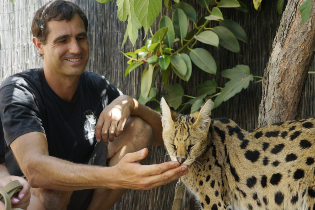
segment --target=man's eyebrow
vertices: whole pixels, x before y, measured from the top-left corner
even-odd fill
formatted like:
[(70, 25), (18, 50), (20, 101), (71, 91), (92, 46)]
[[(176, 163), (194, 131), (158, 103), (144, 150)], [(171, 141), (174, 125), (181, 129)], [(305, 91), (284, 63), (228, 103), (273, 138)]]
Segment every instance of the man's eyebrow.
[(80, 36), (87, 36), (87, 33), (85, 32), (80, 32), (82, 33), (78, 33), (77, 36), (77, 37)]
[(58, 37), (53, 41), (56, 42), (62, 39), (70, 37), (70, 35), (63, 35)]

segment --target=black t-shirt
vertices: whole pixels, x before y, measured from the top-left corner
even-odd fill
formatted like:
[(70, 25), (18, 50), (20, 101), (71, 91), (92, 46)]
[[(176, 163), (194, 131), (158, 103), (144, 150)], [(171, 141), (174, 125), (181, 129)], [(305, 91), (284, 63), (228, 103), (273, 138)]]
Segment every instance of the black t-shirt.
[[(27, 133), (36, 131), (44, 133), (46, 136), (48, 144), (49, 155), (76, 163), (86, 163), (90, 156), (96, 141), (94, 128), (102, 109), (110, 103), (122, 93), (111, 84), (101, 75), (91, 72), (84, 72), (80, 77), (78, 88), (75, 96), (72, 101), (66, 101), (62, 99), (51, 89), (46, 80), (44, 74), (43, 69), (32, 69), (9, 77), (1, 84), (0, 91), (0, 115), (2, 123), (4, 135), (0, 136), (0, 143), (3, 144), (3, 137), (8, 146), (18, 137)], [(17, 175), (22, 175), (10, 148), (8, 147), (6, 152), (5, 159), (10, 174)]]

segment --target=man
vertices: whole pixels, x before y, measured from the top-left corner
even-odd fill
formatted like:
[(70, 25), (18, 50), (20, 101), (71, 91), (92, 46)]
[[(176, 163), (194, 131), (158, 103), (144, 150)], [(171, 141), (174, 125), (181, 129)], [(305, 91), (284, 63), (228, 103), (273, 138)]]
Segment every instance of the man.
[[(38, 10), (35, 15), (32, 26), (33, 42), (39, 53), (44, 57), (44, 69), (33, 69), (10, 77), (0, 86), (0, 112), (4, 133), (4, 137), (11, 150), (7, 152), (6, 159), (10, 173), (16, 175), (25, 175), (32, 187), (32, 195), (40, 200), (46, 209), (110, 209), (119, 197), (128, 189), (140, 189), (145, 190), (165, 184), (178, 178), (188, 172), (187, 166), (179, 166), (179, 162), (169, 162), (156, 165), (142, 165), (138, 162), (143, 161), (148, 154), (148, 149), (151, 144), (163, 145), (160, 114), (140, 104), (133, 98), (123, 95), (102, 76), (95, 73), (84, 71), (89, 58), (89, 46), (87, 38), (88, 20), (79, 7), (70, 2), (59, 0), (49, 3)], [(95, 125), (95, 137), (91, 140), (92, 132)], [(90, 165), (84, 164), (89, 161)]]

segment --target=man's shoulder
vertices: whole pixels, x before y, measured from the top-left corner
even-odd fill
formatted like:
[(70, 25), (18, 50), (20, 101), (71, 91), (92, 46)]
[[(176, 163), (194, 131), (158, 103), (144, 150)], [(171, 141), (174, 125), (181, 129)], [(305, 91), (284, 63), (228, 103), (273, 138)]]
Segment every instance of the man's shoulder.
[(30, 83), (36, 84), (40, 84), (39, 77), (39, 71), (41, 71), (41, 69), (29, 69), (15, 74), (10, 76), (4, 80), (1, 84), (0, 88), (4, 87), (8, 85), (30, 85)]

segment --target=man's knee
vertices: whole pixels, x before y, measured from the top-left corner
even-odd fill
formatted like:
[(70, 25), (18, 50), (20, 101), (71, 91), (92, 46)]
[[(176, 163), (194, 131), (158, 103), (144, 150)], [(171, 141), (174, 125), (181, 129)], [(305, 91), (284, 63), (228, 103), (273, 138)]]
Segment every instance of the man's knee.
[(152, 137), (153, 139), (152, 133), (152, 129), (150, 125), (139, 117), (132, 117), (131, 119), (130, 126), (132, 133), (132, 140), (134, 144), (139, 144), (144, 146), (142, 147), (148, 147), (152, 145)]
[(46, 210), (66, 210), (68, 203), (69, 203), (72, 192), (66, 191), (49, 190), (41, 188), (32, 188), (31, 191), (32, 195), (35, 195), (40, 201)]

